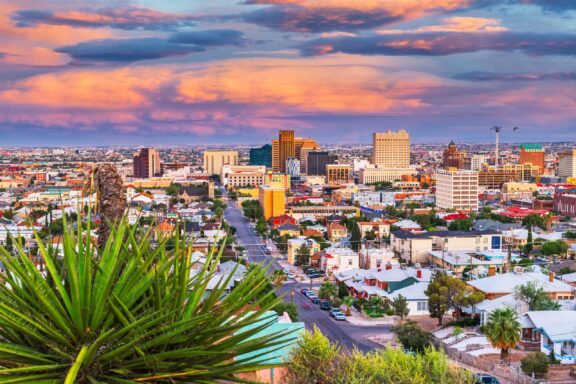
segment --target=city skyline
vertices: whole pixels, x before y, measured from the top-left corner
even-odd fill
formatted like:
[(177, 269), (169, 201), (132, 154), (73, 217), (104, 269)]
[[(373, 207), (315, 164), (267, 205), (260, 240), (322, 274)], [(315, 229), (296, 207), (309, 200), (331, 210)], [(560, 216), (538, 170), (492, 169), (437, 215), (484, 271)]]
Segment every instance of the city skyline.
[[(406, 129), (415, 142), (493, 142), (492, 125), (503, 125), (502, 142), (570, 141), (576, 128), (576, 73), (573, 69), (576, 52), (576, 2), (535, 0), (451, 0), (415, 1), (218, 0), (206, 6), (205, 2), (182, 3), (147, 0), (126, 2), (85, 0), (77, 2), (49, 0), (20, 2), (10, 0), (0, 5), (0, 134), (2, 146), (79, 146), (221, 144), (268, 144), (280, 129), (295, 130), (300, 137), (316, 139), (320, 143), (369, 143), (373, 132)], [(512, 133), (512, 126), (520, 126), (520, 132)]]

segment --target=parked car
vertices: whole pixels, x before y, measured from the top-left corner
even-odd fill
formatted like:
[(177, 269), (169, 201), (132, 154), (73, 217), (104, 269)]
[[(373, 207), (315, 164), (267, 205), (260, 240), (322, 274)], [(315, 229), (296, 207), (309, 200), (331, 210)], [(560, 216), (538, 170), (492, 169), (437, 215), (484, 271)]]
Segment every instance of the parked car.
[(329, 315), (334, 318), (337, 313), (341, 313), (339, 309), (337, 308), (331, 308), (329, 312)]
[(320, 303), (320, 299), (316, 296), (314, 297), (312, 297), (311, 300), (313, 304), (318, 304)]
[(309, 278), (311, 279), (315, 279), (321, 277), (321, 275), (317, 274), (313, 274), (309, 275)]
[(301, 293), (305, 295), (306, 295), (308, 290), (305, 288), (304, 288), (300, 290)]
[(476, 374), (476, 383), (479, 384), (500, 384), (500, 383), (496, 377), (486, 374)]
[(316, 293), (313, 291), (308, 291), (306, 294), (307, 297), (310, 298), (318, 297)]
[(345, 316), (342, 312), (338, 311), (339, 312), (334, 313), (334, 316), (335, 320), (340, 321), (344, 321), (346, 320)]
[(287, 276), (288, 279), (294, 279), (297, 277), (292, 273), (288, 273)]
[(320, 304), (320, 309), (325, 310), (330, 310), (331, 308), (330, 302), (328, 301), (321, 301)]
[(308, 275), (313, 274), (318, 272), (319, 271), (313, 268), (309, 268), (311, 269), (308, 269), (304, 272)]

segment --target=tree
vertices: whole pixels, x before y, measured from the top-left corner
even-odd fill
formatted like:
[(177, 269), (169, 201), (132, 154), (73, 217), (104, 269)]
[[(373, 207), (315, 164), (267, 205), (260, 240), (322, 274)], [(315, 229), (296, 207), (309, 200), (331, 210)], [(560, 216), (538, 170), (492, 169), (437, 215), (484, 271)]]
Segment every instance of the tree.
[(531, 225), (528, 229), (527, 243), (526, 244), (524, 247), (524, 252), (526, 257), (529, 257), (533, 250), (533, 237), (532, 228)]
[(351, 316), (351, 307), (353, 306), (354, 302), (354, 298), (350, 296), (346, 296), (343, 298), (343, 302), (346, 306), (346, 311), (345, 315), (347, 316)]
[(546, 229), (546, 224), (545, 219), (541, 216), (537, 214), (531, 214), (527, 216), (522, 220), (522, 225), (527, 228), (532, 228), (535, 226), (540, 228), (544, 230)]
[(414, 321), (407, 321), (406, 323), (392, 327), (392, 331), (396, 334), (398, 340), (406, 350), (410, 350), (414, 352), (423, 352), (428, 347), (429, 347), (432, 339), (431, 334), (422, 330), (420, 326)]
[(541, 250), (542, 254), (547, 256), (556, 255), (565, 255), (568, 250), (568, 244), (561, 240), (557, 240), (553, 241), (548, 241), (543, 244), (541, 248)]
[(293, 351), (289, 360), (288, 373), (282, 382), (290, 384), (302, 384), (306, 383), (323, 384), (331, 384), (334, 376), (337, 370), (335, 362), (340, 357), (340, 346), (331, 343), (315, 326), (313, 332), (305, 332), (302, 337), (298, 342), (298, 346)]
[(126, 203), (126, 196), (124, 192), (123, 181), (117, 170), (116, 166), (111, 164), (102, 164), (95, 167), (92, 172), (90, 180), (84, 187), (84, 192), (90, 191), (95, 187), (98, 198), (97, 203), (97, 210), (100, 214), (102, 223), (98, 230), (98, 245), (99, 249), (103, 249), (114, 225), (120, 222), (124, 214)]
[(330, 300), (337, 296), (337, 292), (338, 292), (336, 285), (328, 281), (323, 283), (320, 287), (318, 292), (318, 296), (323, 299), (327, 299)]
[(299, 321), (298, 311), (297, 307), (295, 303), (287, 302), (288, 303), (282, 302), (281, 302), (274, 307), (274, 311), (280, 316), (285, 312), (287, 313), (292, 321), (295, 322)]
[(337, 296), (341, 299), (349, 295), (348, 289), (344, 283), (340, 282), (339, 284), (338, 282), (338, 292)]
[(570, 240), (576, 239), (576, 231), (566, 231), (564, 234), (564, 238), (567, 239), (572, 239)]
[(527, 355), (521, 359), (521, 367), (523, 372), (528, 375), (533, 375), (536, 377), (544, 377), (548, 373), (549, 367), (549, 358), (545, 353), (541, 352), (535, 352)]
[(39, 255), (46, 267), (44, 272), (38, 271), (26, 253), (20, 249), (12, 256), (0, 247), (0, 259), (6, 271), (0, 289), (0, 324), (2, 381), (16, 383), (118, 383), (153, 382), (158, 383), (181, 382), (238, 382), (235, 373), (253, 371), (268, 367), (268, 361), (237, 358), (245, 355), (257, 356), (269, 348), (279, 348), (279, 333), (262, 337), (255, 335), (255, 330), (269, 328), (261, 318), (278, 303), (277, 298), (266, 305), (264, 296), (250, 304), (251, 297), (260, 296), (266, 285), (266, 271), (256, 270), (248, 272), (243, 280), (234, 282), (234, 289), (224, 294), (229, 281), (220, 281), (208, 291), (207, 282), (220, 280), (214, 278), (220, 255), (209, 251), (206, 262), (198, 274), (190, 275), (191, 252), (183, 239), (176, 238), (174, 249), (166, 249), (167, 239), (161, 239), (151, 246), (150, 234), (122, 220), (110, 227), (110, 235), (101, 249), (95, 248), (90, 236), (90, 224), (79, 221), (77, 230), (66, 223), (60, 257), (37, 236)]
[(505, 307), (507, 308), (496, 308), (490, 315), (488, 321), (484, 326), (484, 334), (495, 348), (501, 348), (501, 359), (507, 361), (508, 359), (508, 352), (510, 348), (514, 348), (520, 340), (521, 336), (521, 326), (518, 320), (518, 316), (514, 309)]
[(279, 290), (282, 286), (286, 280), (286, 275), (283, 270), (274, 270), (273, 277), (273, 284), (276, 289)]
[(295, 264), (299, 266), (305, 266), (310, 264), (310, 249), (304, 244), (302, 244), (298, 249), (295, 258), (296, 263)]
[(3, 218), (7, 219), (8, 220), (12, 220), (14, 216), (14, 212), (11, 210), (7, 210), (3, 212)]
[(517, 299), (525, 301), (529, 305), (529, 310), (533, 311), (554, 310), (559, 310), (562, 305), (549, 297), (541, 286), (537, 285), (533, 280), (515, 288), (515, 296)]
[(443, 323), (443, 317), (448, 310), (450, 305), (449, 299), (447, 295), (447, 289), (444, 285), (441, 278), (446, 275), (440, 271), (435, 271), (425, 293), (428, 297), (428, 309), (430, 313), (430, 317), (438, 319), (438, 324), (440, 327)]
[(407, 298), (402, 295), (398, 295), (393, 299), (391, 304), (395, 315), (400, 317), (400, 320), (403, 320), (404, 317), (408, 315), (410, 311), (408, 305)]
[(449, 224), (448, 228), (449, 230), (453, 230), (470, 231), (473, 225), (472, 220), (468, 218), (466, 219), (458, 219), (454, 220)]

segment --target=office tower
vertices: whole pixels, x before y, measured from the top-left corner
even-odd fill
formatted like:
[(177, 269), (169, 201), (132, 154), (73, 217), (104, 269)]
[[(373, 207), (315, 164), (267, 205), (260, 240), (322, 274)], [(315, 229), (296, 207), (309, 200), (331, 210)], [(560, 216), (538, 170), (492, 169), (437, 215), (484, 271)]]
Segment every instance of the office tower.
[(373, 133), (373, 150), (371, 160), (373, 164), (383, 168), (408, 168), (410, 164), (410, 136), (408, 132), (403, 130), (396, 132), (389, 130), (386, 132), (379, 132)]
[(286, 173), (286, 162), (288, 158), (295, 157), (296, 155), (294, 137), (294, 130), (279, 130), (279, 137), (277, 140), (273, 140), (272, 161), (272, 167), (274, 172), (279, 172)]
[(272, 171), (286, 173), (286, 160), (289, 158), (296, 158), (300, 160), (301, 172), (305, 170), (307, 159), (307, 154), (311, 151), (320, 149), (320, 147), (313, 139), (295, 138), (293, 130), (281, 130), (279, 133), (279, 138), (272, 141)]
[(134, 178), (149, 178), (159, 176), (161, 176), (161, 167), (160, 158), (159, 154), (157, 150), (153, 148), (142, 148), (139, 152), (134, 155), (133, 160), (133, 174)]
[(326, 167), (327, 180), (329, 184), (346, 184), (352, 182), (352, 166), (348, 164), (327, 164)]
[(443, 158), (442, 167), (446, 169), (451, 168), (464, 169), (466, 154), (466, 152), (458, 149), (454, 141), (451, 141), (446, 149), (443, 153)]
[(436, 172), (436, 207), (444, 209), (452, 209), (466, 211), (478, 211), (478, 171), (458, 170), (453, 168), (451, 169), (441, 169)]
[(318, 176), (326, 176), (326, 165), (335, 163), (338, 159), (338, 156), (325, 151), (319, 151), (317, 152), (309, 152), (307, 158), (307, 167), (306, 171), (307, 175)]
[(489, 156), (485, 155), (477, 154), (472, 154), (467, 156), (464, 160), (464, 169), (469, 170), (476, 171), (480, 171), (484, 165), (488, 163)]
[(260, 185), (259, 190), (259, 201), (265, 220), (268, 220), (273, 217), (280, 216), (285, 214), (285, 191), (283, 188), (266, 185)]
[(296, 177), (300, 175), (300, 160), (296, 158), (289, 158), (287, 161), (286, 167), (287, 171), (286, 173), (288, 174), (292, 177)]
[(205, 173), (209, 175), (213, 175), (215, 174), (220, 175), (222, 171), (222, 165), (230, 165), (234, 166), (238, 165), (238, 151), (227, 151), (205, 150), (204, 153), (204, 159), (203, 168)]
[(250, 149), (249, 160), (249, 165), (258, 165), (265, 166), (270, 169), (272, 169), (272, 147), (269, 143), (259, 148), (254, 148)]
[(520, 147), (519, 164), (525, 164), (530, 163), (538, 166), (541, 174), (543, 174), (545, 170), (545, 152), (540, 144), (521, 144)]
[(559, 155), (558, 176), (566, 178), (572, 178), (576, 177), (576, 149), (560, 152)]

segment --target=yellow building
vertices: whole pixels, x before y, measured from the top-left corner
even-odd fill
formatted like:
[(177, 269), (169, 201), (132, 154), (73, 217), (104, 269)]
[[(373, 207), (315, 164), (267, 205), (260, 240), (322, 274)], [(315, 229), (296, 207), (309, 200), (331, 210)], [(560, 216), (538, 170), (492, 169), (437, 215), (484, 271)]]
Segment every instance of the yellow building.
[(258, 199), (259, 197), (259, 189), (257, 188), (237, 188), (236, 190), (239, 195), (248, 195), (255, 199)]
[(333, 184), (346, 184), (352, 182), (352, 166), (344, 164), (327, 164), (326, 167), (327, 177), (328, 183)]
[(280, 216), (285, 214), (285, 193), (284, 189), (267, 185), (261, 185), (259, 188), (259, 200), (263, 213), (265, 219), (268, 220), (273, 217)]
[(141, 179), (135, 179), (129, 183), (136, 188), (164, 188), (169, 186), (172, 184), (172, 180), (168, 177), (151, 177), (153, 178)]
[(281, 188), (286, 191), (290, 190), (291, 179), (289, 174), (279, 173), (268, 173), (264, 175), (264, 184), (268, 185), (275, 188)]
[(305, 247), (309, 250), (309, 256), (311, 256), (319, 252), (320, 252), (321, 248), (319, 243), (312, 239), (304, 240), (300, 238), (295, 239), (289, 239), (287, 246), (287, 260), (290, 264), (294, 264), (296, 260), (296, 256), (303, 245)]
[(410, 135), (406, 130), (400, 130), (396, 132), (389, 130), (386, 132), (379, 132), (373, 133), (373, 150), (371, 160), (372, 164), (374, 164), (384, 168), (408, 168), (410, 164)]

